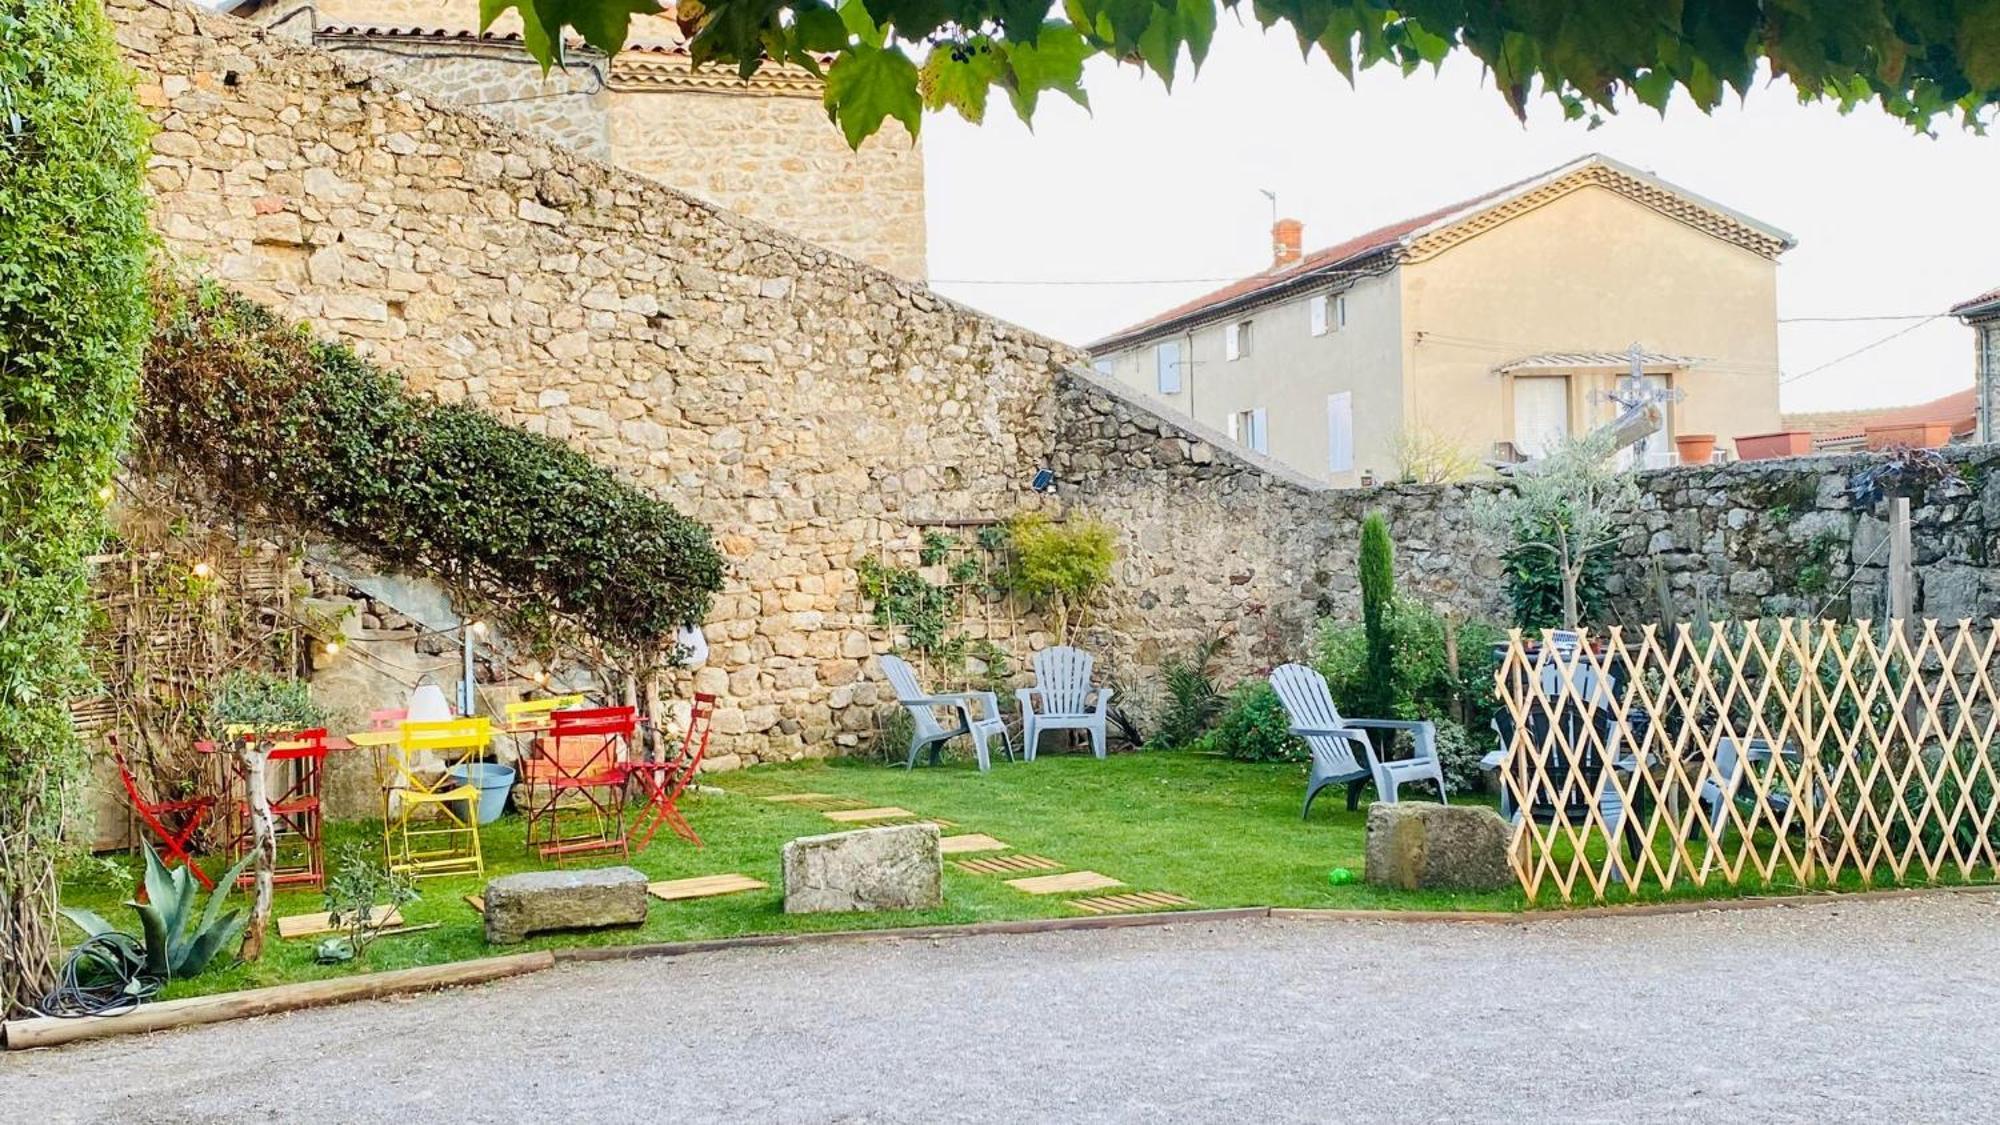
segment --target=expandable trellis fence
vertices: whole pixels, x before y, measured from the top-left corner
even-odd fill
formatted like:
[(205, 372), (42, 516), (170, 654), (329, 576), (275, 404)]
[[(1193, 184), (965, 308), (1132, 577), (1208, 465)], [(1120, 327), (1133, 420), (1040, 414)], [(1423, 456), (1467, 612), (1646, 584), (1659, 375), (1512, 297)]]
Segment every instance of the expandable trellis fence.
[(1872, 624), (1785, 619), (1602, 634), (1511, 635), (1497, 674), (1503, 813), (1513, 818), (1510, 857), (1529, 898), (1604, 899), (1643, 889), (1992, 879), (2000, 856), (1996, 771), (2000, 621)]

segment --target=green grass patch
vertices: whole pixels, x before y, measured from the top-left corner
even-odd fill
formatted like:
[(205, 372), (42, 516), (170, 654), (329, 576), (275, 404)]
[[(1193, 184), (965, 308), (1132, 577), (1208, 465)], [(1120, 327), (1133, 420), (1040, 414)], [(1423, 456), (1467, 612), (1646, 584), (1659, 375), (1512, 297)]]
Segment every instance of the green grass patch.
[[(654, 880), (738, 872), (768, 882), (769, 889), (672, 903), (654, 902), (642, 928), (542, 936), (513, 948), (487, 946), (480, 917), (463, 901), (485, 882), (471, 877), (423, 879), (420, 900), (403, 909), (407, 924), (440, 923), (437, 929), (383, 939), (369, 949), (364, 963), (313, 965), (315, 939), (271, 940), (261, 963), (220, 967), (192, 980), (173, 982), (164, 995), (175, 997), (455, 961), (521, 950), (1074, 916), (1058, 896), (1036, 897), (1008, 888), (1003, 877), (968, 875), (946, 864), (944, 907), (922, 912), (793, 916), (782, 913), (780, 849), (791, 838), (842, 830), (819, 811), (760, 799), (780, 793), (824, 793), (956, 822), (946, 833), (982, 832), (997, 837), (1017, 851), (1048, 856), (1068, 870), (1091, 869), (1121, 880), (1133, 890), (1175, 892), (1203, 907), (1269, 906), (1336, 909), (1519, 910), (1530, 905), (1518, 890), (1480, 894), (1394, 891), (1363, 885), (1365, 811), (1347, 812), (1340, 792), (1325, 793), (1308, 821), (1299, 819), (1305, 769), (1294, 764), (1253, 764), (1188, 752), (1119, 754), (1102, 762), (1083, 754), (1045, 754), (1032, 764), (999, 763), (983, 776), (965, 760), (911, 770), (846, 760), (761, 767), (706, 779), (725, 791), (685, 797), (682, 808), (707, 843), (698, 849), (665, 832), (630, 862)], [(91, 908), (119, 925), (136, 925), (123, 905), (137, 865), (123, 858), (78, 866), (64, 888), (64, 904)], [(1757, 881), (1615, 891), (1610, 900), (1638, 902), (1862, 888), (1851, 876), (1836, 884), (1805, 887)], [(525, 848), (521, 819), (510, 815), (482, 833), (489, 877), (549, 866)], [(275, 913), (282, 916), (324, 910), (317, 891), (280, 891)], [(329, 855), (346, 839), (380, 843), (377, 822), (349, 822), (332, 826)], [(1333, 884), (1328, 873), (1339, 866), (1354, 872), (1355, 883)], [(1546, 890), (1536, 906), (1562, 906), (1558, 896)]]

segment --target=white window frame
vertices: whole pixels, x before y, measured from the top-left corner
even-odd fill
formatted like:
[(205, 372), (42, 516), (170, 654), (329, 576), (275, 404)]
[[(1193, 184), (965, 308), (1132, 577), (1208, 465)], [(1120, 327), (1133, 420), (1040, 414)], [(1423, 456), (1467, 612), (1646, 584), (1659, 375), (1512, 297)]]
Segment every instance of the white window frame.
[(1224, 349), (1226, 361), (1233, 362), (1250, 355), (1253, 345), (1253, 322), (1248, 319), (1228, 323), (1224, 327)]
[(1156, 391), (1164, 395), (1179, 394), (1183, 389), (1182, 369), (1182, 345), (1180, 339), (1163, 341), (1155, 345)]
[[(1518, 453), (1530, 459), (1541, 456), (1557, 442), (1566, 439), (1574, 433), (1574, 391), (1572, 378), (1566, 374), (1513, 375), (1510, 397), (1512, 401), (1508, 421), (1512, 444)], [(1521, 433), (1521, 390), (1528, 385), (1539, 387), (1559, 386), (1562, 393), (1562, 400), (1559, 431), (1531, 434)]]
[(1352, 472), (1354, 467), (1353, 395), (1349, 390), (1327, 395), (1328, 441), (1328, 471), (1337, 474)]
[(1333, 311), (1332, 322), (1335, 331), (1344, 330), (1348, 325), (1348, 309), (1347, 296), (1343, 294), (1332, 295)]
[(1320, 337), (1326, 335), (1329, 329), (1329, 304), (1331, 299), (1328, 294), (1316, 294), (1308, 300), (1309, 314), (1309, 332), (1312, 337)]
[(1256, 407), (1231, 413), (1228, 419), (1229, 435), (1232, 441), (1262, 455), (1269, 456), (1268, 427), (1268, 415), (1265, 408)]

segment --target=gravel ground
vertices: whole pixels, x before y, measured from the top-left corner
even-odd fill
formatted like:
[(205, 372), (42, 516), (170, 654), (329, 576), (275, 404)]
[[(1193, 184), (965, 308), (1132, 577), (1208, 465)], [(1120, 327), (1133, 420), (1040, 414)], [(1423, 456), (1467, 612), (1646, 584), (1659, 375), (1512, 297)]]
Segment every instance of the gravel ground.
[(564, 968), (491, 986), (0, 1057), (0, 1099), (13, 1121), (759, 1121), (1425, 1120), (1887, 1122), (2000, 1120), (2000, 895), (1944, 895), (1869, 903), (1485, 926), (1256, 920), (1113, 931), (798, 947)]

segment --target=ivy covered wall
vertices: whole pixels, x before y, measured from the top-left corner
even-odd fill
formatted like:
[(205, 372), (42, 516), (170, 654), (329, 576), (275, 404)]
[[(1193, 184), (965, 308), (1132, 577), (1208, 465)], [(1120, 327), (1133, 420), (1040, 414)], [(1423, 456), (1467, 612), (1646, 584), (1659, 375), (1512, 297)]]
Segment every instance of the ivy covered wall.
[(141, 177), (146, 156), (144, 127), (98, 0), (0, 0), (0, 1013), (34, 1002), (50, 982), (54, 940), (57, 847), (67, 807), (77, 799), (83, 761), (67, 704), (88, 677), (81, 647), (88, 616), (88, 559), (102, 535), (105, 493), (129, 427), (148, 320), (144, 284), (149, 239)]

